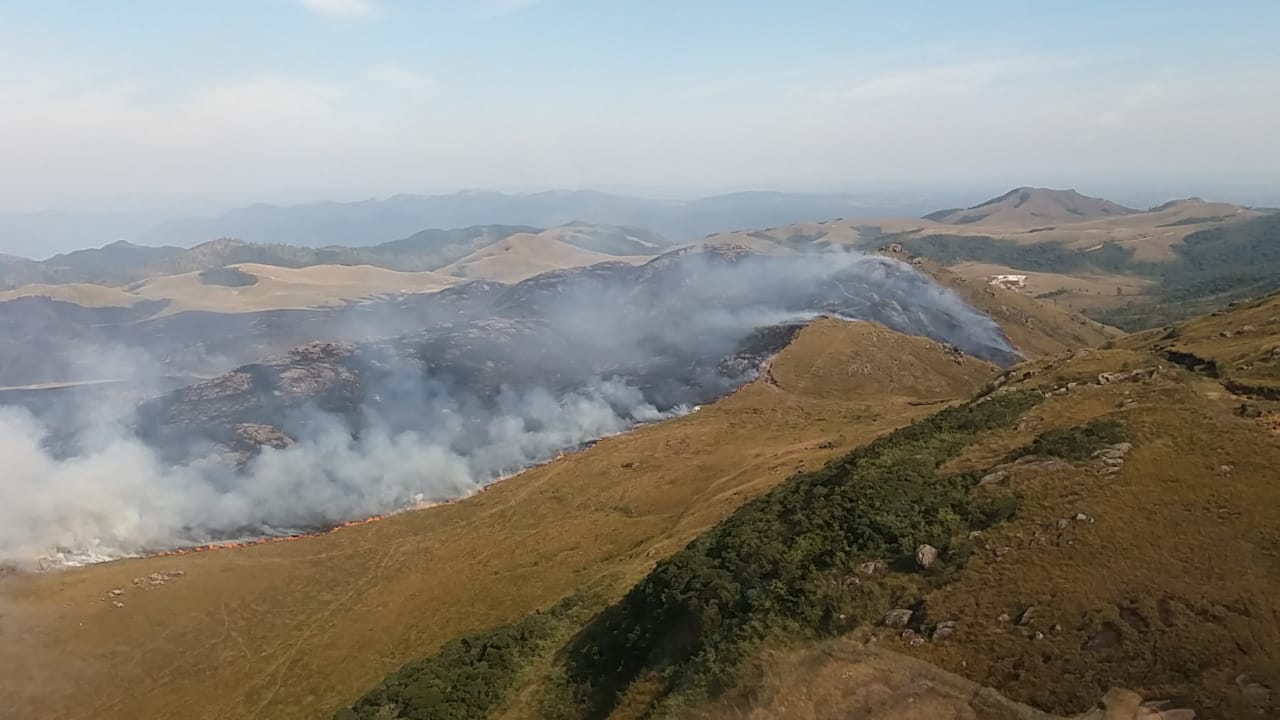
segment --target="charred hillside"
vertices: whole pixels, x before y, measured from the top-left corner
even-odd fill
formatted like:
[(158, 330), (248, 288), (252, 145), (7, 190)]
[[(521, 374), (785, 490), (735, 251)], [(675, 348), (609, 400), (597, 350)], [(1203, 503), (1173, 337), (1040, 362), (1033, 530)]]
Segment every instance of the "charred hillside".
[[(765, 256), (727, 247), (671, 252), (641, 266), (613, 263), (545, 274), (514, 285), (476, 283), (428, 296), (412, 296), (326, 315), (295, 315), (298, 325), (249, 324), (243, 337), (211, 325), (210, 342), (270, 345), (305, 329), (320, 316), (351, 338), (313, 342), (141, 403), (121, 435), (119, 421), (83, 424), (56, 436), (21, 418), (4, 419), (22, 454), (54, 480), (33, 472), (31, 498), (51, 493), (59, 498), (36, 508), (7, 551), (11, 555), (115, 556), (174, 546), (323, 527), (422, 503), (455, 499), (569, 449), (642, 423), (678, 415), (722, 396), (754, 378), (766, 359), (787, 345), (800, 326), (822, 315), (874, 321), (893, 330), (946, 343), (956, 363), (966, 354), (1007, 366), (1016, 355), (997, 324), (906, 263), (882, 257), (835, 253), (819, 256)], [(93, 418), (100, 410), (86, 407), (75, 414)]]
[[(485, 437), (487, 425), (513, 397), (536, 391), (554, 398), (611, 387), (625, 387), (645, 409), (637, 419), (707, 402), (752, 378), (765, 359), (785, 346), (801, 323), (823, 314), (874, 321), (905, 333), (935, 338), (983, 359), (1007, 365), (1014, 356), (995, 323), (936, 286), (929, 278), (896, 261), (862, 256), (776, 257), (722, 249), (670, 253), (638, 268), (618, 262), (549, 273), (509, 287), (489, 284), (440, 293), (411, 312), (423, 326), (414, 332), (374, 342), (314, 342), (143, 404), (140, 414), (140, 435), (173, 458), (212, 446), (237, 453), (241, 463), (260, 445), (284, 447), (335, 421), (358, 436), (365, 427), (378, 426), (393, 432), (424, 432), (449, 422), (438, 414), (441, 408), (460, 419), (459, 438)], [(610, 410), (632, 417), (629, 408), (610, 402)], [(472, 298), (470, 303), (452, 302), (457, 295)]]

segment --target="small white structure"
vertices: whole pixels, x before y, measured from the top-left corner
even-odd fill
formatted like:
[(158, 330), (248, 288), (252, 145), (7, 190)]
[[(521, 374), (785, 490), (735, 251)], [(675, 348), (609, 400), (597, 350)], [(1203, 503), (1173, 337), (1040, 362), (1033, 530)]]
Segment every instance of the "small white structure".
[(1011, 290), (1026, 290), (1026, 285), (1027, 275), (1015, 274), (1002, 274), (993, 276), (989, 280), (989, 284)]

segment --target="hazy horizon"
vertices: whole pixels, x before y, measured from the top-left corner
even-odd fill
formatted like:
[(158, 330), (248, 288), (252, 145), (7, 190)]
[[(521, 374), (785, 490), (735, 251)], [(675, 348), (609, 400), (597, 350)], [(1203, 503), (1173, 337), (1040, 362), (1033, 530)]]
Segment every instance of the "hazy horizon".
[(124, 6), (84, 2), (0, 3), (0, 164), (21, 170), (0, 177), (0, 211), (130, 209), (128, 198), (150, 198), (148, 213), (168, 199), (173, 215), (260, 202), (280, 204), (450, 192), (464, 188), (524, 189), (597, 188), (642, 195), (706, 195), (742, 189), (867, 192), (920, 189), (979, 195), (1022, 185), (1074, 188), (1122, 202), (1192, 194), (1250, 203), (1280, 202), (1280, 146), (1269, 135), (1280, 122), (1280, 99), (1264, 91), (1280, 68), (1280, 47), (1269, 41), (1280, 7), (1270, 2), (1077, 4), (1054, 9), (1000, 1), (972, 8), (937, 2), (906, 9), (847, 2), (608, 4), (571, 0), (234, 0), (205, 7), (143, 0)]

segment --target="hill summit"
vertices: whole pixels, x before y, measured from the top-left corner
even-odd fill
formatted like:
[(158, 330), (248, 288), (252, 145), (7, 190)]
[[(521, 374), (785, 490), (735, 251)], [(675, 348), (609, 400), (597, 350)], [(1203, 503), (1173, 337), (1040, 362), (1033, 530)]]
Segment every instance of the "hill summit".
[(924, 219), (946, 224), (975, 224), (988, 226), (1019, 227), (1071, 222), (1132, 214), (1139, 211), (1103, 199), (1084, 195), (1074, 190), (1057, 190), (1044, 188), (1020, 187), (975, 206), (962, 209), (947, 209), (928, 214)]

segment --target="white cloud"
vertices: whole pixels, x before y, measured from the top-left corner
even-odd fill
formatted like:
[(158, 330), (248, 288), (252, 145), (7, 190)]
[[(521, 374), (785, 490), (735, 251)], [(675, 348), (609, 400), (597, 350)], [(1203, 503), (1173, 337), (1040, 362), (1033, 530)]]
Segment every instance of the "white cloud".
[(376, 8), (371, 0), (298, 0), (307, 8), (316, 12), (330, 15), (346, 17), (367, 17), (374, 13)]

